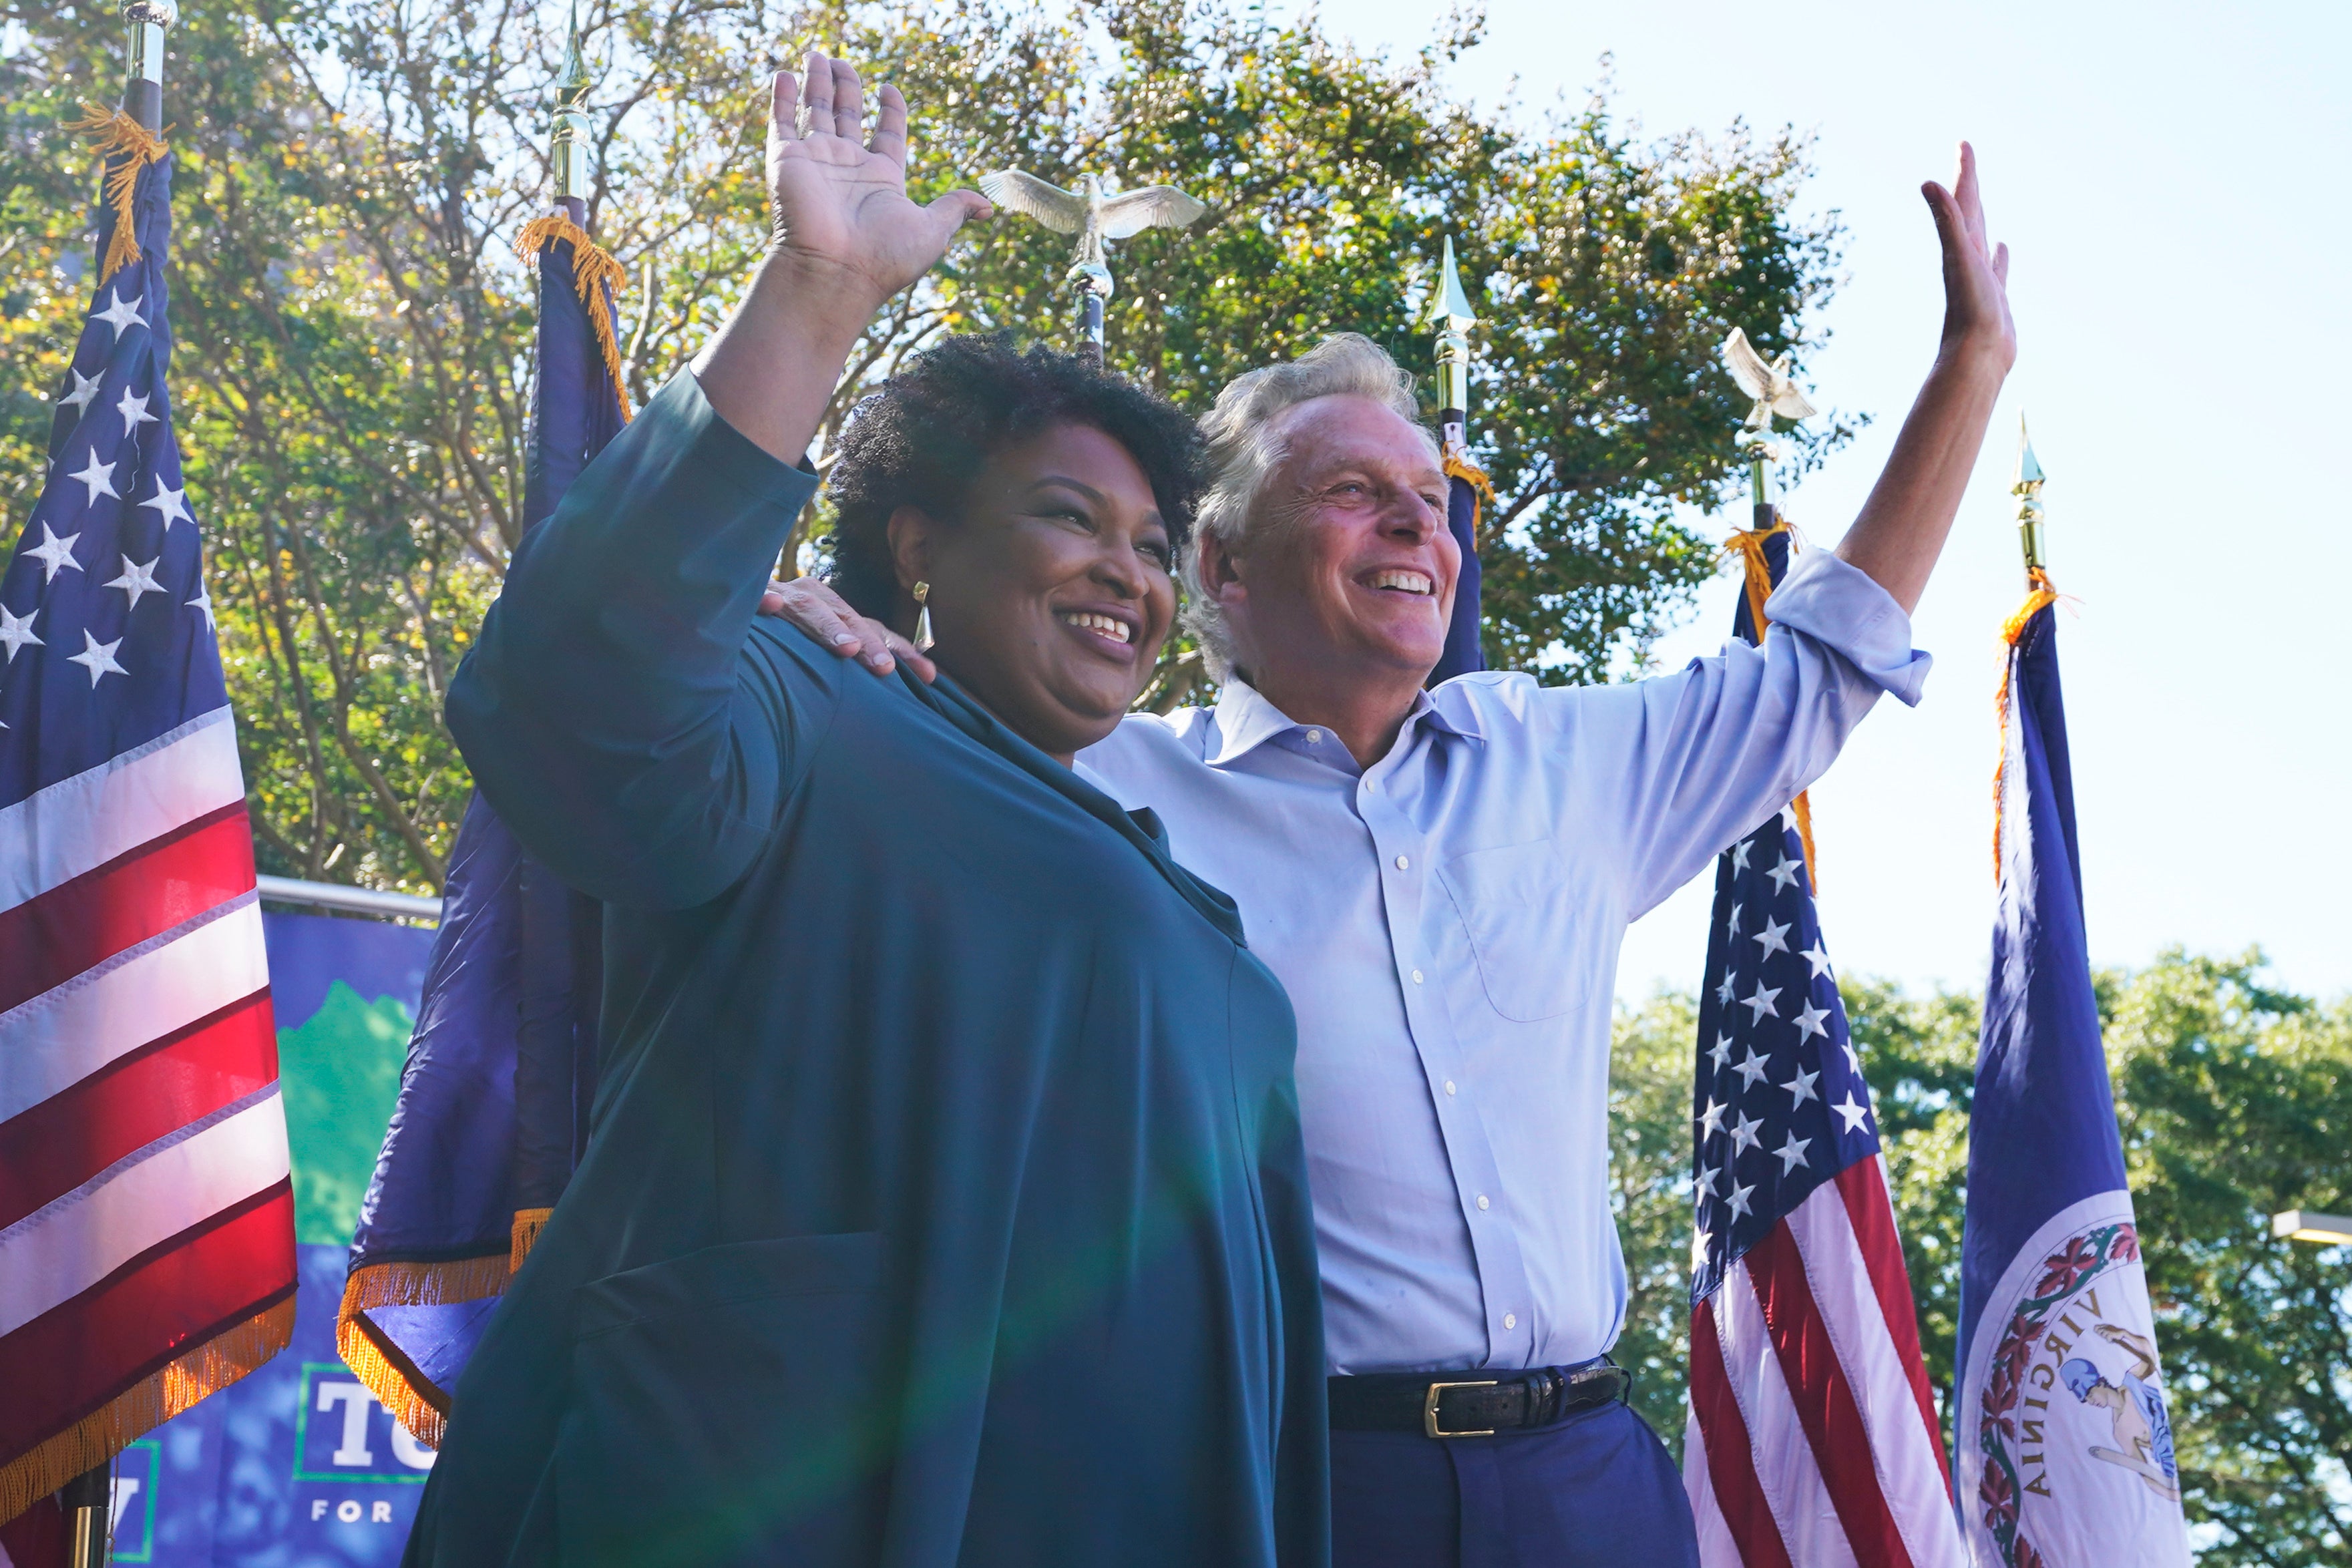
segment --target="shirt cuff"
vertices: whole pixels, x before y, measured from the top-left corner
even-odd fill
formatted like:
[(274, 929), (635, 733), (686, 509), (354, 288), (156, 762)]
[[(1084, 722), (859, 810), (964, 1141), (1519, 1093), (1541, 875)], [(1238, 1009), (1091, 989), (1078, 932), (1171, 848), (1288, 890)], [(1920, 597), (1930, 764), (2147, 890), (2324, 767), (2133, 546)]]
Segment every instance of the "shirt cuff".
[(1767, 620), (1833, 648), (1867, 679), (1910, 707), (1917, 705), (1933, 658), (1912, 647), (1910, 618), (1874, 579), (1824, 549), (1801, 553), (1766, 604)]
[(689, 464), (717, 477), (754, 501), (772, 504), (797, 514), (822, 483), (820, 478), (805, 462), (788, 464), (772, 455), (730, 425), (709, 401), (690, 366), (680, 368), (649, 404), (646, 414), (662, 405), (667, 416), (677, 423)]

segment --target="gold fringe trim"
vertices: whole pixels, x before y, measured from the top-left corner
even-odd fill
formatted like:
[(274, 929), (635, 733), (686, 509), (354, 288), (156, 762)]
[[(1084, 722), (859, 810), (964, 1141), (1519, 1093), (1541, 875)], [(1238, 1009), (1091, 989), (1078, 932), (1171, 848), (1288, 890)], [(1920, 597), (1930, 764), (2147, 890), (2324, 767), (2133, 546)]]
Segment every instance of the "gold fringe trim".
[(260, 1366), (291, 1342), (297, 1300), (290, 1293), (285, 1300), (233, 1326), (182, 1355), (94, 1412), (0, 1468), (0, 1523), (6, 1523), (74, 1478), (108, 1462), (131, 1442)]
[[(1764, 607), (1772, 589), (1769, 562), (1764, 550), (1765, 541), (1778, 534), (1788, 533), (1796, 543), (1795, 531), (1789, 520), (1776, 511), (1772, 527), (1761, 530), (1739, 530), (1723, 542), (1724, 557), (1738, 557), (1743, 563), (1745, 595), (1759, 646), (1769, 625)], [(1802, 792), (1791, 804), (1799, 832), (1811, 893), (1817, 898), (1821, 889), (1816, 852), (1808, 795)]]
[(1482, 511), (1485, 505), (1494, 503), (1496, 497), (1490, 479), (1484, 472), (1459, 452), (1449, 450), (1443, 457), (1444, 470), (1449, 479), (1461, 480), (1469, 485), (1475, 493), (1471, 532), (1474, 547), (1477, 542)]
[(1811, 893), (1817, 899), (1821, 890), (1817, 869), (1817, 863), (1808, 793), (1801, 792), (1791, 804), (1799, 832)]
[(420, 1444), (437, 1449), (444, 1434), (450, 1397), (364, 1320), (363, 1313), (379, 1307), (454, 1305), (502, 1295), (511, 1277), (509, 1256), (496, 1253), (439, 1263), (388, 1263), (366, 1266), (351, 1273), (337, 1317), (336, 1340), (339, 1355), (354, 1374)]
[(138, 175), (144, 167), (163, 158), (168, 149), (161, 134), (145, 130), (134, 118), (120, 110), (109, 111), (86, 103), (83, 118), (68, 123), (66, 130), (85, 132), (93, 149), (108, 160), (121, 159), (108, 170), (103, 184), (103, 198), (112, 209), (115, 224), (101, 266), (100, 284), (102, 288), (123, 266), (140, 259), (143, 254), (137, 241), (132, 208)]
[(1736, 556), (1743, 562), (1745, 593), (1758, 642), (1760, 646), (1769, 624), (1764, 607), (1772, 589), (1769, 562), (1764, 552), (1764, 542), (1776, 535), (1795, 533), (1789, 520), (1776, 512), (1773, 526), (1764, 530), (1739, 530), (1723, 542), (1722, 554), (1727, 559)]
[(2006, 767), (2012, 673), (2017, 646), (2032, 616), (2060, 599), (2046, 573), (2038, 566), (2028, 570), (2029, 593), (2020, 606), (2004, 623), (2000, 637), (2011, 653), (2006, 656), (1996, 706), (2000, 752), (1992, 781), (1994, 813), (1992, 863), (1995, 886), (1998, 889), (2001, 876), (2001, 844), (2004, 823)]
[(567, 240), (572, 247), (574, 288), (586, 310), (624, 421), (633, 417), (622, 378), (622, 358), (613, 319), (615, 303), (626, 280), (625, 269), (565, 214), (559, 212), (541, 216), (526, 224), (517, 239), (517, 254), (526, 261), (535, 259), (550, 244)]
[(516, 1210), (512, 1224), (509, 1268), (510, 1271), (519, 1273), (552, 1213), (551, 1206)]

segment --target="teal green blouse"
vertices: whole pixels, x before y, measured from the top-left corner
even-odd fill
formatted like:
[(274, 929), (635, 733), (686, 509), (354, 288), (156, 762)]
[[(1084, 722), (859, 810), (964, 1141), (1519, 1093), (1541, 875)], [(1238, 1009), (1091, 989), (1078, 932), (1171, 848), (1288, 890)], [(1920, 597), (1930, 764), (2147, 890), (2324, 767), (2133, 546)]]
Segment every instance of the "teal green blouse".
[(771, 459), (720, 420), (683, 372), (576, 481), (562, 509), (526, 541), (448, 699), (448, 719), (485, 795), (532, 853), (608, 904), (604, 1064), (586, 1157), (464, 1376), (408, 1552), (409, 1563), (1315, 1566), (1328, 1558), (1323, 1371), (1312, 1226), (1292, 1088), (1293, 1017), (1280, 985), (1247, 949), (1232, 902), (1175, 864), (1150, 813), (1129, 814), (998, 723), (949, 680), (879, 679), (755, 610), (759, 589), (815, 479)]

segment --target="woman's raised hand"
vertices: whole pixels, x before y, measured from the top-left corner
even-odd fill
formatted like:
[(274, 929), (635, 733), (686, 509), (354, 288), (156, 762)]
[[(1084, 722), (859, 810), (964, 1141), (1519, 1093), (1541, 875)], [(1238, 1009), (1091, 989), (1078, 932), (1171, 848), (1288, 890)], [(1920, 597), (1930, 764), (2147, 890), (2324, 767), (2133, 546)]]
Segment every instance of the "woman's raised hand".
[(958, 189), (920, 206), (905, 195), (908, 107), (894, 88), (882, 88), (873, 137), (862, 144), (863, 93), (855, 69), (812, 50), (803, 79), (781, 71), (772, 82), (765, 163), (772, 218), (772, 242), (742, 300), (693, 362), (693, 372), (714, 410), (735, 430), (782, 462), (802, 460), (834, 393), (849, 353), (877, 310), (936, 263), (963, 221), (992, 215), (989, 203), (976, 192)]
[(906, 196), (908, 109), (898, 89), (887, 85), (879, 89), (874, 134), (861, 144), (865, 106), (862, 84), (853, 66), (812, 50), (801, 78), (781, 71), (773, 79), (765, 157), (775, 254), (811, 279), (836, 279), (855, 295), (866, 295), (869, 311), (919, 279), (940, 258), (961, 223), (992, 214), (987, 199), (971, 190), (953, 190), (921, 206)]

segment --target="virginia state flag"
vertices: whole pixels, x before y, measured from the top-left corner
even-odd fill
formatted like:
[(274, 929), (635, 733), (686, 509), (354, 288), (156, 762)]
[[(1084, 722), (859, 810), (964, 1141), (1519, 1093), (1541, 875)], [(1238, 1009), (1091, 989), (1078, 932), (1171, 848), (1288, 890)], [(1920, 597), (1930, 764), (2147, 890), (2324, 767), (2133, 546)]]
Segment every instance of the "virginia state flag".
[(2189, 1563), (2177, 1455), (2087, 958), (2071, 773), (2053, 623), (2054, 594), (2037, 569), (2033, 593), (2010, 626), (1997, 852), (2000, 885), (1971, 1121), (1954, 1442), (1956, 1503), (1978, 1568), (2158, 1568)]
[[(594, 1087), (601, 976), (601, 909), (530, 858), (478, 795), (470, 804), (452, 855), (440, 926), (398, 1100), (356, 1233), (337, 1338), (342, 1359), (413, 1435), (437, 1447), (454, 1387), (492, 1310), (562, 1193), (584, 1144)], [(526, 225), (518, 247), (540, 268), (541, 318), (525, 528), (551, 515), (573, 479), (626, 423), (613, 310), (621, 269), (564, 211)]]

